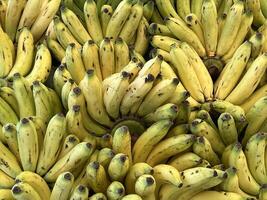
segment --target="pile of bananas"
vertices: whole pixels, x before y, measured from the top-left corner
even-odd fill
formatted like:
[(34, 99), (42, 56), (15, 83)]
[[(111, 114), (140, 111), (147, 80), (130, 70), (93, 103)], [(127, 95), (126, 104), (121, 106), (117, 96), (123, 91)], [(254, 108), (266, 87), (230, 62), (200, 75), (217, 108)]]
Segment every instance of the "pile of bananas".
[(267, 4), (265, 0), (99, 0), (27, 0), (0, 0), (0, 200), (121, 200), (254, 200), (267, 200), (267, 19)]

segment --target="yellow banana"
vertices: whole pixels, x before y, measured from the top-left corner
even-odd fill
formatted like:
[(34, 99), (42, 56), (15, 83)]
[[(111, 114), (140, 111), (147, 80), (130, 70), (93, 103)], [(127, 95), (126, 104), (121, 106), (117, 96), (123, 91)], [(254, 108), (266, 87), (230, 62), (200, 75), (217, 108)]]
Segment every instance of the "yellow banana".
[(142, 200), (142, 199), (139, 195), (135, 194), (129, 194), (125, 196), (121, 199), (124, 200)]
[(107, 170), (109, 165), (111, 161), (115, 155), (116, 154), (114, 150), (113, 152), (113, 149), (108, 148), (104, 148), (100, 150), (97, 157), (97, 160), (101, 166), (102, 165), (105, 169), (106, 170)]
[(70, 196), (70, 200), (77, 200), (75, 199), (83, 200), (87, 200), (88, 198), (89, 193), (88, 188), (82, 185), (77, 185), (74, 189), (71, 195)]
[(258, 32), (257, 32), (251, 36), (249, 40), (252, 44), (251, 60), (252, 59), (254, 59), (259, 56), (262, 51), (264, 40), (265, 42), (265, 37), (262, 33)]
[(91, 0), (86, 0), (85, 4), (84, 5), (84, 13), (86, 24), (87, 29), (90, 35), (95, 42), (96, 43), (99, 45), (103, 38), (103, 35), (101, 27), (100, 20), (98, 15), (97, 8), (95, 1)]
[(258, 27), (263, 24), (264, 24), (265, 20), (266, 20), (262, 12), (261, 7), (261, 1), (259, 0), (248, 0), (250, 1), (246, 1), (246, 4), (247, 8), (251, 10), (253, 14), (253, 26), (254, 24), (257, 28)]
[(58, 159), (62, 158), (64, 156), (79, 143), (80, 143), (80, 141), (78, 137), (72, 134), (69, 135), (65, 138), (63, 143), (62, 146), (62, 147), (58, 156)]
[(163, 140), (156, 145), (155, 145), (153, 149), (149, 154), (146, 160), (146, 161), (149, 165), (154, 166), (161, 163), (166, 159), (179, 153), (186, 150), (191, 147), (195, 140), (195, 136), (191, 134), (182, 134), (180, 135), (171, 137)]
[(88, 198), (88, 200), (102, 200), (100, 199), (104, 200), (107, 200), (107, 196), (106, 198), (105, 194), (101, 193), (97, 193), (93, 195)]
[(20, 183), (16, 183), (12, 188), (12, 196), (16, 199), (20, 199), (29, 200), (33, 199), (38, 200), (42, 200), (42, 199), (38, 193), (30, 184), (22, 182), (18, 182)]
[(170, 55), (171, 53), (172, 62), (175, 68), (177, 69), (179, 77), (181, 81), (187, 90), (189, 91), (191, 96), (195, 99), (200, 102), (204, 102), (204, 97), (202, 89), (199, 81), (192, 65), (190, 65), (190, 61), (189, 58), (180, 46), (176, 45), (172, 45), (171, 48)]
[(26, 0), (10, 0), (12, 1), (8, 1), (7, 6), (5, 21), (5, 30), (7, 34), (8, 34), (12, 41), (14, 41), (16, 35), (17, 29), (21, 15), (26, 3)]
[(154, 1), (151, 0), (149, 1), (148, 2), (144, 4), (144, 10), (143, 14), (145, 18), (149, 21), (151, 20), (149, 19), (151, 19), (155, 9), (154, 5), (155, 7), (155, 5)]
[(263, 200), (266, 199), (267, 195), (266, 190), (267, 185), (265, 184), (263, 184), (260, 189), (259, 198), (259, 200)]
[(151, 175), (142, 175), (138, 178), (137, 179), (135, 185), (135, 193), (141, 196), (143, 200), (151, 200), (156, 199), (155, 197), (156, 183), (155, 178)]
[(8, 2), (6, 1), (1, 1), (0, 4), (0, 21), (1, 27), (5, 28), (5, 22), (6, 16), (7, 6)]
[(8, 103), (15, 112), (18, 117), (19, 115), (19, 108), (18, 103), (15, 96), (14, 90), (12, 88), (5, 86), (4, 86), (0, 88), (0, 97)]
[(110, 200), (114, 200), (123, 198), (124, 195), (125, 197), (125, 189), (122, 183), (121, 183), (117, 181), (114, 181), (108, 186), (107, 191), (107, 196)]
[(154, 35), (151, 40), (151, 44), (153, 47), (161, 49), (165, 51), (170, 52), (171, 49), (171, 45), (175, 43), (178, 44), (180, 44), (180, 41), (176, 39), (172, 38), (168, 36)]
[(71, 191), (72, 186), (74, 181), (74, 176), (69, 172), (64, 172), (60, 174), (59, 175), (55, 182), (55, 184), (51, 193), (50, 200), (58, 200), (60, 198), (62, 200), (67, 200), (69, 195)]
[(189, 131), (189, 124), (180, 124), (178, 125), (174, 126), (176, 127), (171, 128), (167, 135), (164, 137), (167, 138), (178, 135), (183, 134), (187, 134)]
[(32, 67), (33, 58), (34, 54), (34, 42), (33, 37), (29, 29), (28, 29), (24, 27), (20, 31), (17, 48), (17, 52), (16, 59), (14, 65), (8, 75), (8, 78), (11, 78), (15, 73), (19, 73), (23, 76), (27, 75), (30, 71)]
[(147, 61), (141, 69), (138, 74), (137, 77), (141, 77), (145, 76), (149, 74), (153, 75), (154, 78), (156, 78), (160, 72), (161, 65), (163, 61), (163, 57), (160, 55), (154, 58)]
[(122, 38), (118, 37), (115, 41), (114, 43), (114, 47), (115, 55), (114, 53), (115, 59), (115, 72), (119, 72), (123, 69), (122, 68), (126, 66), (130, 61), (129, 49), (127, 44)]
[(60, 46), (59, 42), (49, 37), (46, 40), (47, 46), (51, 52), (54, 57), (60, 62), (62, 61), (64, 56), (65, 56), (65, 51), (61, 45)]
[(238, 1), (232, 5), (228, 13), (221, 33), (220, 32), (220, 37), (218, 41), (218, 47), (217, 45), (216, 55), (221, 56), (223, 56), (231, 47), (236, 37), (239, 37), (239, 35), (237, 35), (239, 28), (241, 24), (242, 18), (242, 14), (244, 9), (244, 5), (243, 1)]
[(183, 21), (176, 11), (172, 4), (170, 0), (165, 1), (163, 0), (157, 0), (155, 1), (156, 5), (156, 6), (161, 16), (166, 17), (175, 17), (173, 18), (180, 20), (183, 24)]
[(3, 194), (1, 194), (1, 190), (4, 189), (11, 189), (14, 184), (15, 184), (15, 180), (9, 176), (4, 172), (0, 170), (0, 179), (1, 177), (0, 188), (1, 188), (0, 191), (0, 198), (5, 198)]
[(107, 27), (113, 13), (113, 9), (112, 6), (108, 5), (103, 5), (101, 8), (100, 17), (100, 21), (103, 34), (104, 37), (106, 34)]
[(130, 164), (128, 156), (122, 153), (119, 153), (115, 155), (111, 160), (107, 170), (110, 178), (113, 181), (118, 181), (122, 182), (124, 179), (130, 167)]
[(65, 83), (62, 88), (61, 94), (61, 98), (62, 104), (65, 109), (68, 109), (68, 97), (70, 92), (76, 87), (77, 87), (77, 85), (74, 81), (73, 79), (68, 79)]
[(254, 91), (259, 83), (261, 78), (266, 70), (267, 64), (267, 53), (264, 53), (256, 58), (253, 62), (251, 66), (237, 85), (231, 93), (227, 96), (226, 101), (233, 103), (238, 105), (239, 104), (243, 103), (245, 99), (249, 97)]
[(61, 64), (56, 70), (53, 77), (53, 86), (56, 92), (59, 96), (61, 96), (61, 92), (64, 85), (67, 80), (71, 79), (71, 76), (68, 70), (67, 69), (65, 64)]
[(46, 1), (43, 1), (43, 6), (42, 4), (41, 11), (33, 24), (31, 28), (31, 31), (33, 35), (35, 41), (38, 41), (46, 30), (49, 25), (53, 19), (53, 18), (58, 10), (61, 1), (59, 0), (50, 0), (52, 1), (47, 1), (47, 3), (44, 3)]
[[(204, 0), (202, 5), (201, 12), (201, 20), (203, 29), (205, 44), (206, 51), (208, 56), (214, 56), (216, 52), (218, 37), (218, 30), (217, 15), (217, 11), (215, 3), (213, 0)], [(209, 28), (212, 27), (214, 28)]]
[(69, 171), (71, 172), (76, 168), (84, 164), (85, 161), (89, 158), (92, 153), (94, 149), (92, 145), (93, 144), (91, 144), (87, 142), (82, 142), (77, 145), (68, 153), (54, 164), (54, 166), (48, 171), (44, 177), (44, 179), (48, 182), (55, 182), (55, 181), (59, 175), (63, 172)]
[(208, 190), (199, 193), (192, 198), (190, 199), (195, 200), (209, 200), (214, 199), (221, 200), (225, 200), (229, 199), (234, 200), (241, 200), (245, 199), (240, 195), (236, 193), (232, 192), (226, 192), (220, 191), (222, 192), (216, 191)]
[(201, 12), (203, 1), (204, 0), (192, 0), (190, 4), (191, 12), (192, 13), (194, 13), (201, 22), (201, 16), (202, 18)]

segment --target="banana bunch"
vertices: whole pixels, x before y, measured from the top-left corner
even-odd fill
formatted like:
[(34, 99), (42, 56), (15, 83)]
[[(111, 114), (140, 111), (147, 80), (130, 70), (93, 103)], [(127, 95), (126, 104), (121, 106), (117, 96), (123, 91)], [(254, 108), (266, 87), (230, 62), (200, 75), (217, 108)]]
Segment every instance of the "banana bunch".
[(1, 13), (0, 21), (1, 27), (6, 33), (9, 37), (11, 41), (17, 41), (20, 34), (21, 29), (25, 27), (29, 29), (32, 34), (33, 39), (35, 42), (39, 41), (42, 37), (59, 8), (61, 0), (50, 0), (52, 1), (44, 0), (45, 1), (39, 0), (28, 0), (30, 1), (22, 0), (2, 0), (0, 5)]
[(32, 32), (26, 27), (22, 27), (19, 32), (18, 41), (16, 48), (12, 41), (4, 31), (0, 27), (0, 49), (1, 53), (0, 64), (0, 78), (12, 79), (15, 74), (18, 73), (23, 76), (24, 76), (27, 81), (31, 84), (36, 80), (43, 83), (47, 80), (51, 70), (52, 66), (52, 60), (50, 52), (46, 45), (41, 43), (35, 48), (34, 43), (34, 38)]
[[(64, 57), (64, 52), (70, 44), (74, 44), (79, 49), (83, 47), (88, 48), (88, 45), (93, 45), (92, 43), (102, 51), (105, 47), (110, 54), (117, 50), (118, 53), (123, 53), (118, 57), (128, 57), (126, 50), (124, 53), (125, 45), (131, 45), (132, 52), (139, 54), (144, 55), (148, 47), (149, 41), (147, 29), (149, 25), (148, 22), (153, 11), (154, 5), (152, 1), (144, 5), (143, 1), (141, 0), (134, 2), (127, 0), (112, 2), (112, 6), (107, 4), (102, 4), (106, 1), (98, 1), (96, 2), (92, 0), (80, 1), (75, 2), (71, 0), (65, 0), (60, 10), (60, 16), (55, 16), (46, 32), (47, 39), (46, 40), (49, 48), (56, 58), (61, 62)], [(115, 63), (114, 58), (110, 61)], [(90, 65), (85, 67), (94, 67)]]

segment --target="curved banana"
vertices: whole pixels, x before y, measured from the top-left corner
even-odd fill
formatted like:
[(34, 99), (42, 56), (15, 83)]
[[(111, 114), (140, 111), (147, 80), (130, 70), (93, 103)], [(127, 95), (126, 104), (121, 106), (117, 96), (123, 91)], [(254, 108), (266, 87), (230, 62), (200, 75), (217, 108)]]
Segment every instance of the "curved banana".
[(176, 11), (172, 4), (170, 0), (164, 1), (166, 0), (155, 0), (156, 6), (158, 10), (160, 15), (164, 17), (175, 17), (173, 18), (180, 20), (183, 24), (183, 21)]
[(88, 188), (83, 185), (79, 184), (81, 185), (77, 185), (74, 189), (71, 195), (70, 194), (70, 199), (72, 199), (87, 200), (88, 198), (89, 193)]
[(118, 181), (122, 182), (124, 179), (130, 167), (130, 164), (128, 156), (122, 153), (119, 153), (115, 155), (111, 160), (107, 170), (110, 178), (113, 181)]
[(0, 108), (1, 112), (0, 119), (1, 124), (11, 123), (16, 124), (18, 122), (19, 116), (17, 116), (17, 115), (10, 105), (1, 97), (0, 98)]
[(72, 149), (78, 144), (80, 143), (80, 141), (78, 137), (72, 134), (69, 135), (65, 138), (63, 143), (62, 146), (62, 147), (58, 156), (58, 159), (62, 158), (64, 156)]
[(15, 178), (16, 183), (21, 182), (29, 184), (39, 195), (42, 200), (46, 200), (50, 198), (51, 192), (47, 184), (43, 178), (39, 175), (33, 172), (27, 171), (25, 171), (21, 173)]
[(101, 8), (100, 17), (100, 21), (103, 34), (104, 37), (106, 34), (107, 27), (113, 13), (113, 9), (112, 6), (108, 5), (103, 5)]
[(201, 16), (202, 18), (201, 12), (203, 1), (204, 0), (191, 0), (190, 4), (191, 12), (192, 13), (194, 13), (201, 22)]
[[(5, 195), (2, 194), (1, 194), (1, 190), (3, 189), (11, 189), (14, 184), (15, 184), (15, 180), (9, 176), (4, 172), (0, 170), (0, 180), (1, 178), (0, 187), (1, 189), (0, 188), (0, 197), (3, 198), (3, 197)], [(3, 196), (2, 197), (1, 195), (3, 195)]]
[(251, 10), (253, 14), (253, 24), (257, 27), (262, 26), (260, 25), (264, 24), (265, 20), (266, 20), (262, 12), (261, 7), (261, 0), (248, 0), (250, 1), (246, 1), (246, 4), (247, 8)]
[(61, 91), (61, 100), (62, 104), (65, 109), (68, 109), (69, 105), (68, 107), (68, 98), (71, 91), (76, 87), (77, 87), (77, 85), (74, 81), (73, 79), (68, 79), (64, 84)]
[(170, 52), (171, 48), (171, 45), (175, 43), (178, 45), (179, 43), (180, 45), (180, 41), (171, 37), (168, 36), (154, 35), (151, 40), (151, 44), (153, 47), (161, 49), (165, 51)]
[(122, 197), (125, 196), (125, 189), (122, 183), (121, 183), (117, 181), (114, 181), (108, 186), (107, 191), (107, 195), (108, 199), (113, 200), (124, 198)]
[(146, 161), (149, 165), (154, 166), (160, 163), (166, 159), (179, 153), (186, 150), (192, 146), (195, 140), (195, 136), (191, 134), (183, 134), (176, 136), (165, 139), (160, 142), (156, 145), (155, 145), (153, 149), (148, 156), (146, 160)]
[(53, 86), (56, 92), (59, 96), (61, 96), (61, 92), (64, 85), (67, 80), (71, 79), (71, 76), (68, 70), (67, 69), (65, 64), (61, 64), (56, 70), (53, 77)]
[(115, 155), (116, 154), (114, 150), (109, 148), (104, 148), (100, 150), (97, 157), (97, 160), (101, 166), (102, 165), (105, 169), (107, 172), (108, 168), (108, 167), (111, 161)]
[(54, 57), (60, 62), (62, 61), (65, 55), (65, 51), (61, 45), (60, 46), (59, 42), (49, 37), (46, 40), (47, 46), (51, 52)]
[(86, 0), (85, 4), (84, 5), (84, 13), (86, 25), (88, 31), (90, 35), (95, 42), (95, 43), (100, 44), (100, 43), (103, 39), (103, 35), (101, 26), (100, 21), (97, 10), (97, 6), (94, 0)]
[(14, 74), (19, 73), (23, 76), (27, 75), (30, 71), (32, 69), (32, 65), (34, 54), (34, 40), (32, 34), (28, 28), (25, 27), (21, 29), (20, 32), (18, 40), (17, 51), (16, 59), (14, 65), (10, 71), (8, 75), (8, 78), (11, 78)]
[(42, 200), (42, 199), (38, 193), (30, 184), (22, 182), (18, 182), (20, 183), (17, 183), (13, 186), (11, 192), (12, 190), (12, 196), (16, 199), (23, 199), (28, 200), (33, 199), (38, 200)]
[(156, 183), (155, 179), (152, 175), (148, 175), (146, 174), (144, 175), (143, 175), (138, 178), (137, 179), (135, 185), (135, 193), (141, 196), (143, 200), (146, 200), (155, 199), (155, 195), (154, 195), (156, 188)]
[(114, 53), (115, 59), (115, 72), (120, 72), (124, 66), (125, 67), (130, 61), (129, 48), (127, 44), (122, 38), (118, 37), (115, 41), (114, 43), (114, 47), (115, 55)]
[(221, 192), (209, 190), (208, 191), (204, 191), (199, 193), (190, 199), (193, 200), (210, 200), (214, 199), (221, 200), (229, 200), (227, 199), (236, 200), (241, 200), (246, 199), (237, 193), (231, 192)]
[(259, 200), (263, 200), (266, 199), (267, 195), (266, 191), (267, 185), (265, 184), (263, 184), (260, 189), (259, 198)]
[(107, 200), (107, 196), (106, 198), (105, 194), (101, 193), (97, 193), (93, 195), (88, 198), (88, 200), (97, 200), (102, 199), (103, 200)]
[(121, 199), (124, 200), (142, 200), (142, 199), (139, 195), (135, 194), (129, 194), (125, 196)]
[(176, 0), (176, 9), (180, 17), (184, 20), (189, 13), (191, 13), (190, 6), (190, 0)]

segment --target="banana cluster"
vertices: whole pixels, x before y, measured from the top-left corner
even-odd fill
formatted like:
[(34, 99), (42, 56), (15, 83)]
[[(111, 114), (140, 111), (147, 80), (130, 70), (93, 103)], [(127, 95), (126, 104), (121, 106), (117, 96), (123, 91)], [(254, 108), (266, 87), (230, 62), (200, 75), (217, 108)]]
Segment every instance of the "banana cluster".
[[(101, 48), (105, 44), (111, 45), (108, 41), (112, 40), (112, 43), (118, 40), (123, 40), (127, 45), (131, 45), (131, 49), (138, 54), (144, 55), (148, 47), (149, 41), (147, 29), (149, 25), (148, 22), (152, 14), (154, 6), (154, 3), (151, 1), (144, 5), (143, 1), (139, 0), (135, 2), (130, 0), (116, 1), (111, 2), (112, 5), (105, 4), (101, 1), (85, 0), (87, 1), (78, 1), (76, 6), (74, 2), (68, 1), (64, 1), (60, 11), (61, 17), (55, 16), (46, 33), (48, 46), (58, 60), (62, 61), (65, 51), (69, 44), (74, 44), (79, 49), (89, 41), (95, 43), (97, 47)], [(127, 51), (125, 51), (120, 57), (126, 56)]]
[(40, 40), (45, 32), (49, 24), (52, 20), (58, 10), (59, 6), (60, 6), (61, 0), (28, 0), (30, 1), (22, 0), (1, 0), (0, 5), (0, 11), (1, 9), (0, 18), (0, 23), (2, 28), (7, 34), (10, 37), (11, 41), (16, 41), (19, 35), (22, 28), (27, 27), (31, 31), (33, 39), (36, 42)]
[(18, 42), (15, 48), (15, 45), (7, 34), (0, 28), (0, 55), (1, 53), (0, 60), (0, 78), (12, 79), (15, 74), (18, 73), (26, 78), (30, 85), (36, 80), (44, 83), (48, 79), (52, 66), (52, 58), (49, 50), (46, 45), (41, 43), (35, 48), (33, 35), (30, 30), (26, 27), (21, 28), (19, 31)]

